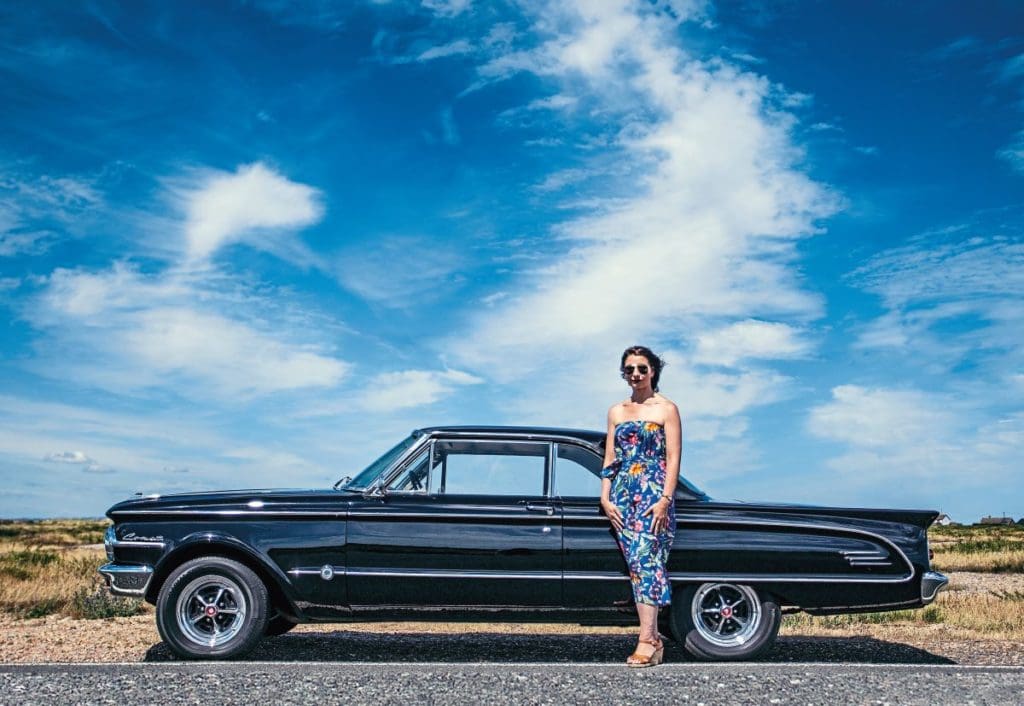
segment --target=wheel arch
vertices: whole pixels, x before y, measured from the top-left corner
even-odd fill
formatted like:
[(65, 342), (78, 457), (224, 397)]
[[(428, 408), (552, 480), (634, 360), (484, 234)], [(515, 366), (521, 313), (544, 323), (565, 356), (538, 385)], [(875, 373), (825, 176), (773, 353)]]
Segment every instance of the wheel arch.
[(155, 605), (161, 589), (172, 572), (186, 562), (197, 558), (218, 556), (234, 560), (246, 566), (253, 571), (266, 586), (273, 608), (282, 613), (298, 620), (295, 604), (287, 588), (287, 580), (277, 569), (242, 542), (228, 535), (219, 535), (204, 533), (187, 537), (158, 563), (146, 591), (145, 600)]

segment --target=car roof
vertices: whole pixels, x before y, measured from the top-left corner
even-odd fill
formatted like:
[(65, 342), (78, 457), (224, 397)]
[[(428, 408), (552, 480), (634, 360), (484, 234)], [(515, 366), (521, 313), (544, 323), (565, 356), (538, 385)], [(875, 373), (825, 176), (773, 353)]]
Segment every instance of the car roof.
[(527, 426), (451, 425), (426, 427), (417, 429), (415, 433), (432, 434), (446, 433), (474, 435), (520, 436), (549, 438), (570, 437), (592, 445), (601, 445), (605, 440), (605, 433), (600, 431), (553, 427)]

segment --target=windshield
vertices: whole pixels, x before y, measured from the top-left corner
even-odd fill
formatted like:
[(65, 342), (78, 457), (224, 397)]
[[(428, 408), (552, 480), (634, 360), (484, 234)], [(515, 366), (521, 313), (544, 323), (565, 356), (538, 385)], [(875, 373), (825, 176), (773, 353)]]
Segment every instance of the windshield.
[(420, 435), (414, 434), (403, 440), (369, 465), (351, 481), (345, 485), (342, 489), (361, 491), (365, 490), (372, 485), (379, 475), (401, 456), (419, 439)]

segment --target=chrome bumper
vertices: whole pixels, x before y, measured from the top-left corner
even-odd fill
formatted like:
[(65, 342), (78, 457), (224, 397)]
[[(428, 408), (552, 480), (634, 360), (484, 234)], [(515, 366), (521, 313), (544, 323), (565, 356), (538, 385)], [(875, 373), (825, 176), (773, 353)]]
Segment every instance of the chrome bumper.
[(144, 595), (153, 574), (153, 568), (147, 565), (127, 565), (108, 563), (99, 568), (99, 573), (104, 576), (111, 592), (116, 595), (139, 597)]
[(922, 604), (926, 605), (932, 602), (939, 591), (945, 588), (948, 583), (948, 578), (939, 572), (929, 571), (922, 576), (921, 589), (921, 594)]

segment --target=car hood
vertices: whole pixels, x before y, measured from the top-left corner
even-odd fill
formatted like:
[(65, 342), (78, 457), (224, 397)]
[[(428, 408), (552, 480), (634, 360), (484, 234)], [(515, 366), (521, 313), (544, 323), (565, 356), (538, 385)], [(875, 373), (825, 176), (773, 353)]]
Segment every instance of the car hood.
[(339, 501), (349, 498), (351, 494), (328, 489), (241, 489), (169, 494), (141, 494), (115, 504), (105, 513), (113, 520), (120, 513), (173, 513), (193, 511), (205, 512), (216, 511), (227, 513), (235, 511), (241, 512), (258, 508), (277, 510), (287, 510), (299, 507), (322, 507), (326, 504), (337, 505)]

